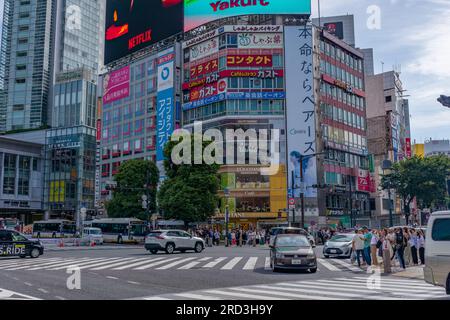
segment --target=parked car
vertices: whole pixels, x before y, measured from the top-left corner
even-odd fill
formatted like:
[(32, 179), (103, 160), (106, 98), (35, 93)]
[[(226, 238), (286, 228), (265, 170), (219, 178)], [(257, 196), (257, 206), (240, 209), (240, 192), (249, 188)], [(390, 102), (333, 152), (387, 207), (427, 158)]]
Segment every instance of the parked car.
[(308, 270), (312, 273), (317, 273), (317, 257), (309, 241), (306, 236), (297, 234), (280, 234), (275, 237), (273, 243), (270, 247), (270, 264), (273, 271), (275, 272), (281, 269)]
[(37, 258), (44, 254), (44, 248), (40, 242), (41, 241), (27, 239), (24, 235), (18, 232), (11, 230), (0, 230), (0, 257), (12, 257), (17, 256), (21, 258), (25, 258), (28, 256), (32, 258)]
[(85, 227), (82, 232), (82, 241), (85, 242), (91, 243), (93, 242), (97, 245), (103, 245), (104, 241), (102, 233), (102, 231), (100, 228), (86, 227)]
[(428, 225), (425, 246), (425, 266), (424, 271), (425, 281), (431, 284), (444, 287), (446, 289), (446, 293), (450, 295), (450, 211), (446, 211), (442, 212), (436, 212), (431, 215)]
[(323, 254), (325, 258), (335, 257), (339, 257), (350, 258), (352, 254), (352, 243), (354, 234), (336, 234), (329, 240), (325, 244), (323, 250)]
[(283, 227), (275, 227), (277, 228), (272, 228), (270, 231), (270, 244), (272, 245), (274, 240), (277, 235), (282, 234), (293, 234), (304, 235), (308, 240), (313, 248), (317, 246), (316, 245), (314, 237), (305, 230), (301, 228)]
[(176, 251), (179, 251), (183, 253), (189, 250), (193, 250), (197, 253), (201, 253), (205, 247), (205, 243), (203, 239), (195, 237), (184, 231), (180, 230), (159, 230), (150, 232), (145, 239), (145, 249), (155, 255), (158, 251), (164, 251), (168, 254), (172, 254)]

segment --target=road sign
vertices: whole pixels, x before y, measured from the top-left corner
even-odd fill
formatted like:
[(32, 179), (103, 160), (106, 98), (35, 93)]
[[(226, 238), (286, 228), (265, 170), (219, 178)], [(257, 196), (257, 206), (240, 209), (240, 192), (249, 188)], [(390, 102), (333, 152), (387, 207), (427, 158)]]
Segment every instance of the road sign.
[(295, 199), (294, 198), (290, 198), (289, 201), (289, 205), (292, 205), (290, 206), (295, 205)]

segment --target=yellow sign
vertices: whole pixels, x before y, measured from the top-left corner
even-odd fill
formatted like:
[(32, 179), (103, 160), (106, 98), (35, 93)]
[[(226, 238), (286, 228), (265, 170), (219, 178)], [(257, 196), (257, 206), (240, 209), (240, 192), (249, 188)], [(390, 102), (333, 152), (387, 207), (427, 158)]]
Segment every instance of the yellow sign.
[(49, 202), (52, 203), (60, 203), (65, 201), (65, 181), (52, 181), (50, 184), (50, 193)]

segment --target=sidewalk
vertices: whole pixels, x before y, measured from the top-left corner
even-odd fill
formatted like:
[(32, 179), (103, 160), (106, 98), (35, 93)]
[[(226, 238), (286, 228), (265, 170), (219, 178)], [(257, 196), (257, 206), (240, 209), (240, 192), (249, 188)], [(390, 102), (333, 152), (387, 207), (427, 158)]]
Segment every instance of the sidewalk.
[(392, 271), (398, 271), (391, 274), (396, 277), (401, 277), (411, 279), (424, 280), (424, 270), (423, 272), (424, 267), (422, 266), (412, 266), (414, 267), (410, 267), (405, 270), (397, 268), (396, 268)]

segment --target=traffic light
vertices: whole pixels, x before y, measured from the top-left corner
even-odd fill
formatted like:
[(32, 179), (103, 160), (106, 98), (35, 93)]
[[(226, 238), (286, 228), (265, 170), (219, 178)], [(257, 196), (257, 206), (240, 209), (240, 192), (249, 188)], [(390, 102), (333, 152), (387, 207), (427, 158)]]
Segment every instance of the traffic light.
[(450, 96), (441, 95), (437, 100), (439, 102), (444, 106), (450, 108)]

